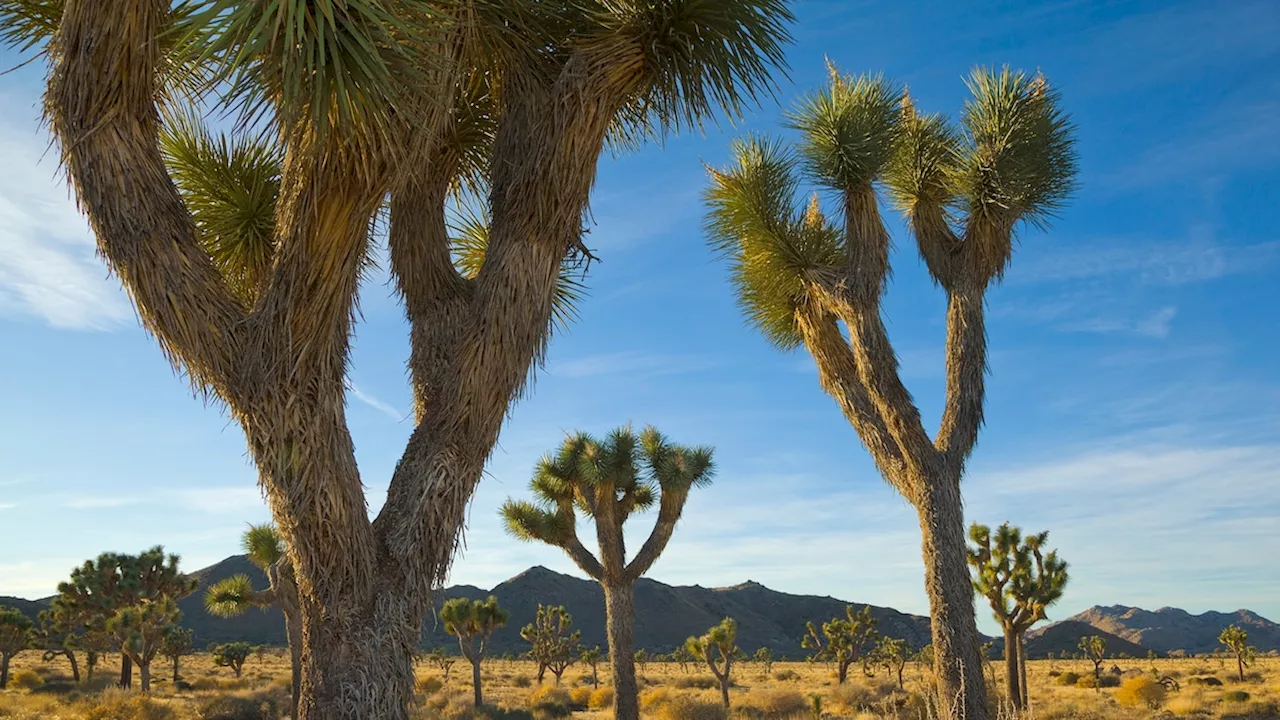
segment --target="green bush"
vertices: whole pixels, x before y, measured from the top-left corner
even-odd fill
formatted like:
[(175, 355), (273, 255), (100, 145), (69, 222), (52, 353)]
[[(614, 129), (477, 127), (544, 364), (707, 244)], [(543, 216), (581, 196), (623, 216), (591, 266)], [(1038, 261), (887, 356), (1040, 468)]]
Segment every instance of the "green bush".
[(1240, 690), (1232, 690), (1225, 692), (1222, 696), (1222, 700), (1226, 702), (1239, 703), (1249, 702), (1251, 696), (1248, 692)]
[(1192, 677), (1188, 679), (1187, 684), (1190, 685), (1217, 686), (1222, 686), (1223, 682), (1215, 676), (1209, 675), (1210, 676), (1196, 677)]
[(774, 673), (774, 679), (781, 681), (791, 681), (800, 679), (800, 674), (792, 670), (786, 669)]
[(1076, 682), (1076, 687), (1091, 689), (1096, 688), (1098, 684), (1097, 678), (1091, 674), (1087, 674), (1079, 677)]
[(718, 688), (719, 684), (717, 680), (713, 678), (704, 676), (693, 676), (691, 677), (681, 677), (676, 679), (672, 684), (676, 687), (682, 689), (688, 689), (692, 688), (701, 689), (707, 689)]
[(14, 688), (18, 689), (31, 690), (39, 687), (44, 684), (44, 680), (36, 671), (29, 669), (23, 669), (15, 672), (10, 679), (10, 685)]
[(685, 695), (676, 695), (659, 707), (654, 715), (654, 720), (728, 720), (728, 713), (720, 703), (698, 700)]
[(176, 716), (172, 708), (147, 696), (112, 689), (78, 703), (72, 708), (76, 714), (68, 717), (77, 717), (86, 720), (175, 720)]
[(1107, 688), (1113, 688), (1120, 687), (1122, 683), (1122, 678), (1116, 675), (1108, 674), (1101, 676), (1098, 680), (1098, 687)]
[(1078, 673), (1067, 671), (1058, 676), (1055, 681), (1059, 686), (1076, 686), (1081, 676)]
[(527, 688), (532, 686), (532, 679), (530, 676), (523, 674), (513, 676), (512, 683), (515, 687), (522, 688)]
[(199, 720), (276, 720), (289, 711), (291, 701), (282, 693), (268, 691), (246, 695), (225, 695), (207, 699), (198, 705), (195, 716)]

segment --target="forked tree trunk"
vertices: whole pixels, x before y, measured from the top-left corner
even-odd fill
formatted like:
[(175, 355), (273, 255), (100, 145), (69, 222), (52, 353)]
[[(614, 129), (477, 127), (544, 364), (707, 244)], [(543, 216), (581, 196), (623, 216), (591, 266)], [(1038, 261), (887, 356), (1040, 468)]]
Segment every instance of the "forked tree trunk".
[(150, 663), (139, 663), (139, 671), (141, 691), (144, 693), (150, 693)]
[(603, 585), (605, 597), (607, 629), (613, 684), (615, 692), (614, 713), (615, 720), (639, 720), (638, 693), (635, 671), (634, 648), (634, 586), (624, 583)]
[(943, 720), (987, 720), (989, 712), (985, 702), (985, 688), (980, 636), (977, 630), (972, 586), (967, 563), (963, 511), (958, 478), (946, 478), (920, 485), (925, 488), (917, 506), (921, 528), (926, 590), (930, 601), (932, 640), (935, 651), (935, 682)]
[(126, 654), (122, 653), (121, 668), (119, 682), (118, 684), (120, 688), (130, 688), (132, 685), (132, 659)]
[(1019, 658), (1017, 633), (1012, 627), (1006, 626), (1004, 630), (1005, 648), (1005, 666), (1007, 681), (1007, 697), (1013, 708), (1021, 708), (1021, 679), (1019, 669)]
[(838, 680), (838, 684), (844, 684), (847, 680), (848, 669), (852, 663), (852, 659), (839, 661), (837, 664)]

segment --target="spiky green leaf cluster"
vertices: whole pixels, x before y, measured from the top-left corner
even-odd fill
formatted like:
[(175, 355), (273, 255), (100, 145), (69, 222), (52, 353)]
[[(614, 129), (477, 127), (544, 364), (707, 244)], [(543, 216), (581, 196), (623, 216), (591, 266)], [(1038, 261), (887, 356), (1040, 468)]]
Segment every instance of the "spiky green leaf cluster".
[(904, 95), (901, 87), (885, 80), (882, 75), (843, 76), (832, 66), (828, 86), (804, 99), (798, 108), (787, 116), (787, 125), (801, 134), (799, 148), (807, 176), (827, 187), (847, 193), (869, 185), (878, 180), (895, 153), (899, 126), (899, 114)]
[(0, 43), (16, 48), (20, 53), (38, 49), (42, 52), (56, 31), (62, 17), (65, 0), (0, 0)]
[(283, 539), (275, 525), (271, 523), (250, 524), (242, 536), (242, 547), (251, 561), (264, 571), (285, 557), (285, 545)]
[(509, 612), (499, 607), (496, 597), (490, 596), (485, 600), (474, 600), (466, 598), (455, 598), (448, 601), (442, 606), (439, 616), (447, 632), (463, 639), (479, 636), (486, 637), (505, 624), (509, 618)]
[(12, 655), (30, 647), (35, 639), (33, 629), (34, 625), (31, 620), (18, 610), (0, 606), (0, 653), (7, 655)]
[(238, 616), (254, 605), (255, 591), (250, 578), (244, 574), (236, 574), (211, 585), (206, 591), (204, 598), (205, 609), (211, 614), (218, 617), (227, 618)]

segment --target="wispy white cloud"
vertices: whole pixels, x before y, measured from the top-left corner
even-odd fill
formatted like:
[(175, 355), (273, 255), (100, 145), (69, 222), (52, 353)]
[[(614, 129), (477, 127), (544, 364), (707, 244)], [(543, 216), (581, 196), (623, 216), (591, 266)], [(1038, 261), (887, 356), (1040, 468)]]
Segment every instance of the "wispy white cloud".
[(246, 485), (235, 485), (231, 486), (172, 489), (164, 493), (169, 501), (187, 509), (211, 513), (241, 513), (247, 511), (262, 509), (266, 505), (261, 492), (256, 486)]
[(397, 422), (403, 421), (408, 416), (392, 405), (378, 398), (363, 391), (352, 382), (347, 381), (346, 386), (350, 395), (366, 405), (386, 415)]
[(1168, 337), (1171, 331), (1172, 322), (1177, 313), (1177, 308), (1172, 306), (1162, 308), (1144, 317), (1133, 319), (1116, 316), (1098, 317), (1061, 324), (1060, 329), (1068, 331), (1107, 334), (1131, 334), (1154, 339), (1162, 339)]
[(12, 509), (17, 507), (17, 504), (13, 503), (0, 503), (0, 510), (7, 510)]
[(623, 374), (634, 376), (649, 376), (671, 375), (707, 371), (717, 366), (718, 362), (705, 356), (653, 353), (634, 351), (622, 351), (555, 361), (548, 369), (548, 374), (570, 377), (581, 377)]
[(101, 496), (85, 495), (65, 496), (61, 502), (61, 506), (70, 509), (81, 509), (85, 510), (117, 508), (135, 505), (141, 502), (140, 498), (129, 496), (117, 496), (105, 495)]
[(54, 176), (56, 160), (52, 155), (39, 162), (48, 144), (47, 134), (34, 131), (34, 122), (18, 122), (15, 110), (28, 104), (10, 95), (0, 95), (0, 157), (5, 157), (5, 171), (0, 174), (0, 314), (36, 318), (57, 328), (81, 330), (108, 330), (133, 320), (132, 311), (118, 283), (108, 276), (107, 269), (94, 257), (94, 242), (85, 219), (77, 211), (65, 185)]
[(1230, 275), (1263, 272), (1280, 261), (1280, 242), (1232, 245), (1216, 242), (1202, 230), (1185, 240), (1153, 240), (1129, 237), (1093, 239), (1019, 258), (1009, 276), (1011, 285), (1062, 283), (1103, 278), (1128, 276), (1143, 284), (1172, 286), (1216, 280)]

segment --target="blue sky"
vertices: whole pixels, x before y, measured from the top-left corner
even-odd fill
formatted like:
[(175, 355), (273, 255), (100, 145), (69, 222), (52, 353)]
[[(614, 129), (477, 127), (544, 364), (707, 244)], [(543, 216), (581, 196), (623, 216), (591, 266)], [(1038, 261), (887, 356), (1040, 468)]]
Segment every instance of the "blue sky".
[[(824, 54), (849, 73), (875, 69), (909, 85), (920, 109), (957, 112), (965, 94), (961, 78), (976, 63), (1042, 69), (1061, 91), (1078, 127), (1081, 190), (1050, 232), (1025, 231), (1011, 271), (989, 298), (991, 370), (986, 428), (964, 484), (969, 519), (1051, 530), (1051, 541), (1072, 564), (1072, 584), (1052, 616), (1059, 619), (1094, 604), (1171, 605), (1194, 611), (1248, 607), (1280, 621), (1280, 376), (1276, 373), (1280, 205), (1280, 7), (1273, 1), (984, 3), (904, 2), (798, 2), (790, 78), (781, 80), (778, 100), (749, 115), (742, 128), (713, 128), (601, 164), (589, 244), (599, 251), (581, 321), (556, 339), (532, 397), (516, 406), (470, 510), (470, 531), (451, 580), (489, 587), (534, 563), (574, 573), (562, 553), (505, 537), (495, 511), (505, 496), (523, 496), (531, 466), (571, 429), (601, 432), (627, 421), (656, 424), (679, 442), (715, 445), (720, 472), (714, 485), (693, 495), (673, 542), (649, 575), (668, 583), (719, 586), (751, 579), (782, 590), (926, 611), (915, 513), (880, 478), (803, 353), (780, 354), (742, 323), (721, 264), (712, 260), (701, 231), (704, 163), (722, 164), (736, 132), (777, 130), (780, 110), (825, 80)], [(239, 431), (219, 408), (197, 402), (141, 329), (125, 296), (93, 254), (92, 239), (68, 196), (37, 120), (42, 67), (31, 66), (0, 78), (0, 378), (0, 594), (42, 597), (80, 561), (108, 549), (135, 551), (161, 542), (194, 569), (234, 553), (244, 523), (268, 518)], [(353, 353), (349, 419), (372, 510), (381, 504), (387, 481), (410, 431), (406, 327), (384, 273), (366, 283)], [(936, 426), (942, 394), (943, 297), (931, 285), (895, 217), (895, 274), (885, 311), (909, 383), (930, 425)]]

